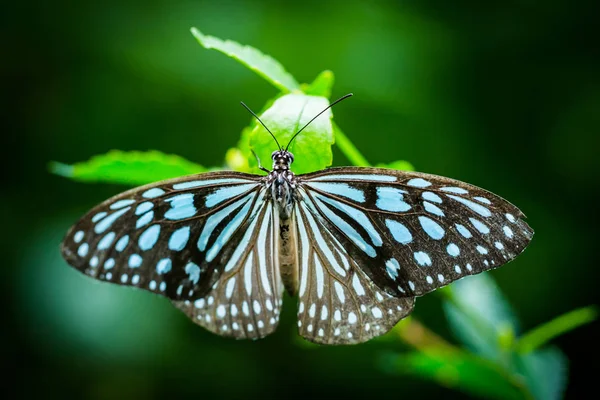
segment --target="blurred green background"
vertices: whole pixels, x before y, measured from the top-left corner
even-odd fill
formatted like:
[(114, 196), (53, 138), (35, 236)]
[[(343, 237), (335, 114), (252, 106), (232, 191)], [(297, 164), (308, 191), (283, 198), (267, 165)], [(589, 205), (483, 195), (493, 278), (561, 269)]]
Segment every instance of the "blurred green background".
[[(235, 342), (214, 336), (194, 325), (162, 299), (146, 293), (95, 282), (70, 269), (60, 258), (58, 245), (69, 226), (93, 205), (124, 189), (119, 186), (76, 183), (46, 172), (50, 159), (73, 163), (115, 148), (126, 150), (156, 149), (181, 155), (206, 166), (222, 164), (225, 151), (235, 144), (251, 117), (238, 105), (241, 99), (257, 111), (277, 91), (255, 74), (221, 54), (203, 49), (188, 31), (192, 25), (211, 35), (255, 46), (279, 60), (298, 80), (309, 82), (324, 68), (335, 72), (334, 98), (351, 91), (356, 95), (334, 109), (336, 122), (372, 163), (407, 159), (420, 171), (445, 175), (481, 186), (510, 200), (524, 211), (536, 234), (528, 250), (512, 263), (491, 273), (518, 313), (526, 330), (569, 310), (597, 302), (597, 198), (600, 182), (597, 164), (600, 120), (600, 49), (597, 45), (599, 2), (468, 1), (448, 2), (420, 1), (359, 2), (109, 1), (98, 3), (59, 0), (55, 2), (12, 2), (5, 5), (0, 22), (4, 55), (1, 65), (3, 91), (2, 219), (4, 319), (2, 359), (22, 397), (159, 398), (170, 396), (197, 398), (223, 397), (280, 398), (286, 394), (313, 395), (325, 392), (341, 396), (432, 397), (462, 398), (466, 395), (413, 377), (386, 374), (377, 366), (377, 355), (390, 345), (379, 342), (348, 348), (303, 348), (295, 337), (293, 299), (276, 334), (258, 342)], [(597, 385), (584, 377), (598, 347), (596, 324), (571, 332), (555, 341), (570, 359), (568, 397), (581, 395)], [(453, 341), (436, 295), (419, 298), (414, 315), (432, 330)], [(343, 165), (347, 162), (336, 150), (333, 163)]]

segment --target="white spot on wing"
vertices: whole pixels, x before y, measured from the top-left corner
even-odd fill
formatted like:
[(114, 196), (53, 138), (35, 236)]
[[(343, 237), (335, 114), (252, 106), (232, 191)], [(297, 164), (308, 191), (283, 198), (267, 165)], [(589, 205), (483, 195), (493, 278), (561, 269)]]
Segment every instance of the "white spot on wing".
[(423, 251), (419, 251), (414, 253), (414, 257), (417, 262), (420, 266), (430, 266), (432, 265), (432, 261), (429, 255)]
[(80, 243), (84, 237), (84, 232), (80, 230), (81, 231), (77, 231), (74, 236), (73, 239), (75, 243)]
[(335, 281), (334, 283), (334, 287), (337, 295), (341, 303), (343, 303), (345, 302), (345, 298), (344, 289), (342, 285), (339, 282)]
[(471, 210), (484, 217), (489, 217), (492, 215), (490, 210), (487, 208), (479, 204), (467, 199), (458, 196), (452, 195), (448, 195), (446, 196), (464, 205), (471, 209)]
[(410, 186), (420, 188), (424, 188), (432, 185), (431, 184), (431, 183), (421, 178), (412, 178), (414, 179), (410, 179), (406, 184)]
[(458, 194), (468, 194), (468, 191), (462, 188), (458, 187), (444, 187), (439, 190), (446, 192)]
[(136, 201), (135, 200), (129, 199), (125, 199), (117, 201), (116, 202), (110, 205), (110, 209), (116, 210), (132, 204)]
[(244, 286), (246, 290), (247, 295), (251, 297), (252, 289), (252, 278), (253, 256), (253, 252), (250, 252), (244, 266)]
[(396, 241), (402, 244), (407, 244), (409, 243), (414, 239), (408, 228), (403, 224), (394, 220), (386, 219), (385, 222), (386, 226), (389, 230), (393, 237)]
[(357, 275), (358, 274), (354, 274), (352, 280), (352, 286), (357, 295), (361, 296), (365, 294), (365, 292), (364, 288), (361, 283)]
[(439, 240), (444, 237), (445, 233), (444, 229), (436, 222), (428, 217), (420, 216), (418, 219), (423, 229), (428, 236), (435, 240)]
[(406, 191), (393, 187), (386, 186), (382, 186), (377, 188), (377, 194), (376, 207), (381, 210), (393, 212), (403, 212), (407, 211), (411, 209), (410, 205), (404, 201), (403, 194), (407, 193)]
[(154, 198), (162, 195), (166, 192), (165, 191), (159, 188), (153, 188), (146, 191), (142, 194), (142, 197), (147, 198)]

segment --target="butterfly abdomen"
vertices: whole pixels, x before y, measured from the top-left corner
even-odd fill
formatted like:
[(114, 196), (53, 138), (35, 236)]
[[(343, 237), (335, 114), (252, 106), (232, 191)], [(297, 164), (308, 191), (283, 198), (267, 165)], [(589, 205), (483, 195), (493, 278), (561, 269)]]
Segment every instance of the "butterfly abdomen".
[(280, 272), (283, 284), (286, 290), (290, 296), (296, 296), (298, 291), (299, 277), (297, 258), (296, 236), (292, 230), (294, 226), (291, 219), (287, 219), (279, 221), (279, 254)]

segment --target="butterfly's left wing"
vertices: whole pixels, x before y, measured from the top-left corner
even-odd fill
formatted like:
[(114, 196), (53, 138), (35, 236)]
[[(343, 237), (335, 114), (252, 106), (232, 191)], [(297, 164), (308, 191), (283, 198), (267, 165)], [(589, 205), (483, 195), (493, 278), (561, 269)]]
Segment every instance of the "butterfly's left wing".
[(266, 189), (260, 176), (234, 172), (213, 172), (164, 181), (136, 188), (113, 197), (95, 207), (78, 221), (68, 232), (61, 246), (63, 257), (77, 270), (99, 280), (140, 288), (169, 298), (198, 323), (212, 331), (225, 336), (257, 338), (265, 336), (275, 328), (278, 318), (282, 295), (278, 258), (274, 256), (277, 238), (272, 231), (277, 224), (270, 202), (265, 199)]
[(181, 310), (196, 323), (216, 334), (228, 337), (256, 339), (264, 337), (273, 332), (278, 325), (284, 288), (279, 270), (279, 258), (278, 254), (279, 244), (279, 217), (271, 202), (266, 202), (255, 219), (247, 227), (239, 242), (233, 246), (234, 250), (224, 266), (224, 272), (208, 293), (202, 298), (192, 301), (173, 301), (174, 305)]
[(500, 197), (477, 187), (453, 179), (427, 174), (372, 168), (346, 167), (334, 168), (299, 176), (298, 196), (301, 204), (305, 204), (341, 244), (369, 278), (382, 290), (395, 297), (410, 297), (423, 295), (460, 278), (497, 267), (510, 261), (523, 251), (533, 236), (533, 231), (523, 219), (524, 215), (519, 209)]

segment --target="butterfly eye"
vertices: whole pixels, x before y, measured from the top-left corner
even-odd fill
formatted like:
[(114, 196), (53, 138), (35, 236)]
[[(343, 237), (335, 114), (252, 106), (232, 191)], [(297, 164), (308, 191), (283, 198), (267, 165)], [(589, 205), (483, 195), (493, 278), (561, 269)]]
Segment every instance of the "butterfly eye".
[(276, 157), (279, 153), (279, 151), (274, 151), (271, 156), (272, 160), (275, 160)]

